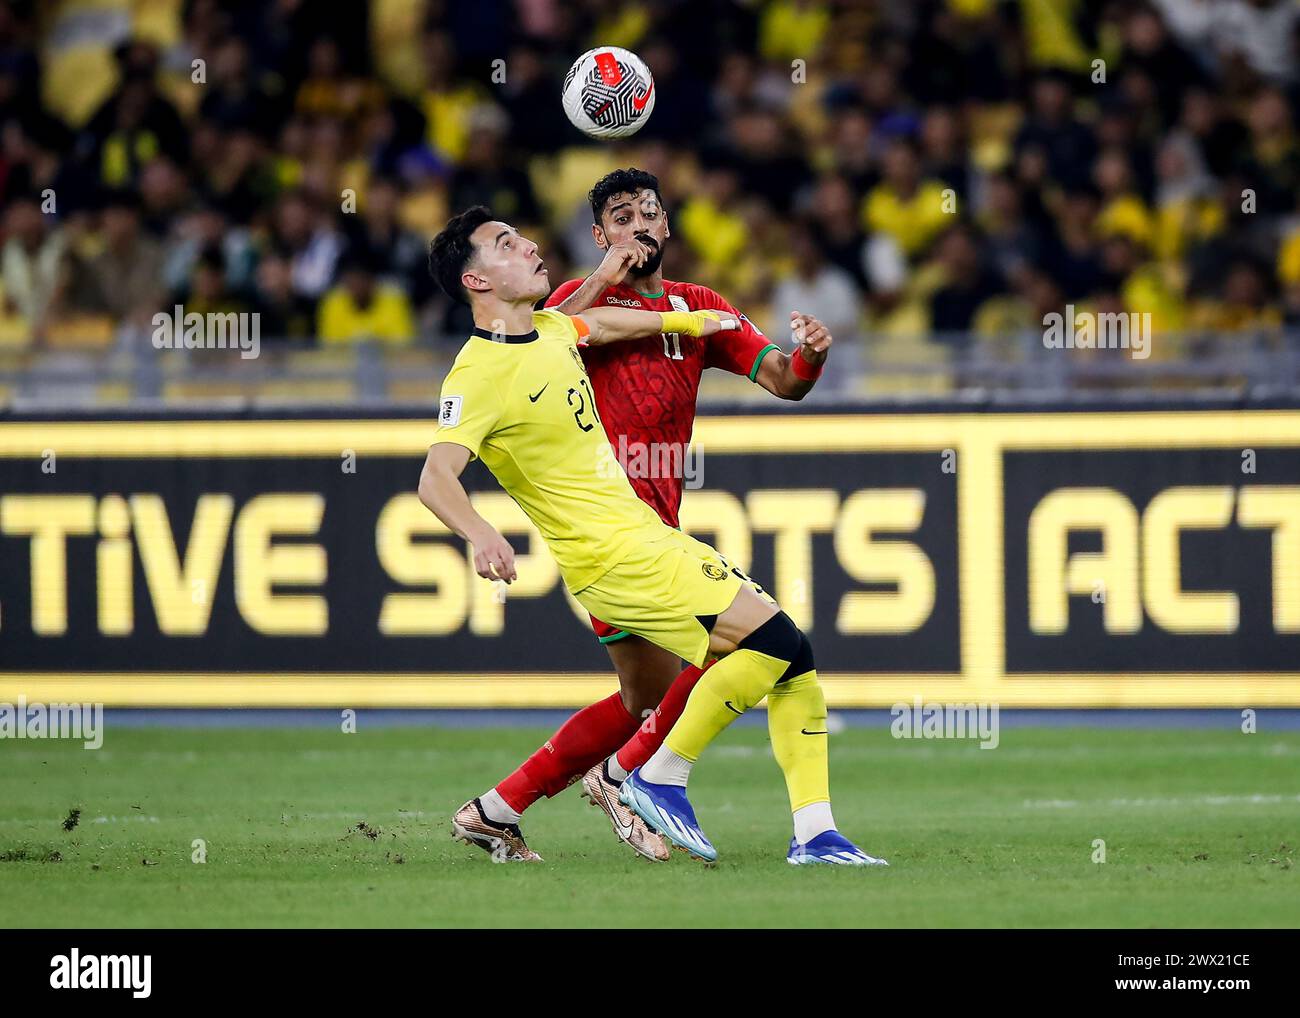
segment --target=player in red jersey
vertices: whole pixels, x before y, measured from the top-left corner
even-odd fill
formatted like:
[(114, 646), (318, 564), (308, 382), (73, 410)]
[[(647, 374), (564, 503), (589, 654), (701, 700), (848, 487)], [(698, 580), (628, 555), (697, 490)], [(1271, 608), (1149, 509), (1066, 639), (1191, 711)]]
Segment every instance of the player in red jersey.
[[(660, 270), (664, 246), (671, 234), (655, 175), (631, 168), (614, 171), (599, 180), (590, 192), (595, 244), (607, 252), (600, 266), (586, 280), (572, 279), (557, 287), (545, 304), (572, 315), (599, 305), (669, 311), (717, 309), (738, 315), (743, 328), (708, 338), (670, 335), (583, 349), (583, 359), (608, 438), (636, 493), (668, 524), (678, 528), (683, 485), (682, 469), (693, 429), (699, 380), (705, 368), (718, 367), (748, 377), (778, 397), (797, 401), (810, 391), (820, 373), (833, 338), (818, 319), (793, 312), (790, 326), (801, 345), (789, 356), (716, 292), (699, 284), (665, 281)], [(667, 859), (667, 843), (618, 799), (618, 788), (626, 774), (650, 758), (673, 726), (703, 669), (683, 666), (670, 652), (592, 618), (593, 629), (607, 649), (620, 679), (620, 692), (579, 711), (509, 777), (462, 809), (474, 811), (473, 822), (498, 826), (522, 848), (509, 859), (535, 859), (518, 830), (520, 815), (538, 798), (555, 795), (581, 776), (585, 794), (609, 816), (619, 837), (648, 859)]]

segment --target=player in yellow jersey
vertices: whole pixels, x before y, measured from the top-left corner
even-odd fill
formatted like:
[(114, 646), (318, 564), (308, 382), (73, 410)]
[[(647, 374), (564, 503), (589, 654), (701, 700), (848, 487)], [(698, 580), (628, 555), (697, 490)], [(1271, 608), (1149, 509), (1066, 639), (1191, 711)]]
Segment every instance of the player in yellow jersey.
[[(667, 525), (636, 495), (623, 472), (608, 470), (609, 451), (577, 344), (601, 344), (667, 332), (698, 336), (737, 326), (736, 318), (716, 312), (658, 312), (596, 307), (573, 316), (532, 309), (549, 291), (549, 280), (536, 245), (479, 205), (452, 219), (430, 245), (430, 271), (448, 295), (469, 302), (476, 324), (443, 384), (437, 429), (419, 483), (420, 500), (453, 531), (472, 544), (478, 575), (511, 583), (517, 576), (511, 544), (475, 511), (458, 477), (472, 457), (478, 456), (532, 520), (554, 555), (567, 588), (592, 615), (700, 665), (711, 655), (726, 655), (703, 674), (663, 746), (623, 782), (619, 798), (664, 837), (706, 861), (718, 853), (700, 828), (685, 792), (689, 772), (703, 750), (732, 720), (767, 697), (774, 753), (786, 778), (796, 822), (788, 860), (866, 865), (879, 863), (837, 832), (831, 812), (828, 782), (826, 711), (809, 642), (784, 612), (710, 547)], [(454, 833), (510, 858), (532, 858), (516, 826), (492, 823), (473, 800), (454, 817)]]

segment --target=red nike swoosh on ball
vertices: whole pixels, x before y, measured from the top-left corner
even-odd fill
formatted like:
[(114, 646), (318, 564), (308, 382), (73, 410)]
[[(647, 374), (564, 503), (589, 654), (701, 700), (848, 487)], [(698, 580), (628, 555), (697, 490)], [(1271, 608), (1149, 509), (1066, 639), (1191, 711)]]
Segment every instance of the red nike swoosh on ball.
[(634, 96), (632, 100), (632, 105), (638, 112), (644, 109), (653, 91), (654, 85), (652, 81), (650, 86), (644, 96), (638, 97)]

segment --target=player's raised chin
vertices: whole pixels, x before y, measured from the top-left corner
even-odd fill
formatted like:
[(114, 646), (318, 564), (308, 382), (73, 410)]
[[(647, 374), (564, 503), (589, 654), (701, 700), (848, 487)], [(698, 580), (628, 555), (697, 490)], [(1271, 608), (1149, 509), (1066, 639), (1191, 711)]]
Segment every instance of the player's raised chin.
[(536, 243), (520, 234), (513, 226), (501, 221), (489, 221), (480, 225), (469, 237), (476, 251), (462, 278), (467, 289), (482, 293), (490, 292), (505, 302), (535, 301), (550, 293), (549, 277)]

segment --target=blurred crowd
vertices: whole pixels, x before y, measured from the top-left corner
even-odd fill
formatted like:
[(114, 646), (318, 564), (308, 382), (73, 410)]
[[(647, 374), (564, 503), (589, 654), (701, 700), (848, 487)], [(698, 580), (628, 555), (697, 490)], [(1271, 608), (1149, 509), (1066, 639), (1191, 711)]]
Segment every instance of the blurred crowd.
[[(1205, 342), (1283, 343), (1300, 319), (1300, 8), (1294, 0), (675, 0), (612, 3), (607, 0), (328, 0), (20, 0), (0, 3), (0, 350), (121, 345), (148, 335), (155, 311), (260, 311), (262, 340), (304, 349), (372, 338), (391, 345), (460, 343), (466, 314), (434, 289), (425, 269), (426, 242), (451, 212), (481, 201), (541, 241), (555, 284), (598, 263), (585, 191), (608, 169), (634, 164), (659, 174), (672, 230), (664, 274), (710, 284), (761, 323), (784, 322), (791, 307), (818, 314), (846, 344), (864, 337), (910, 350), (964, 348), (1040, 328), (1045, 313), (1076, 309), (1150, 312), (1160, 357), (1195, 351)], [(656, 75), (656, 108), (646, 128), (624, 144), (592, 144), (563, 119), (558, 86), (571, 60), (596, 43), (635, 49)]]

